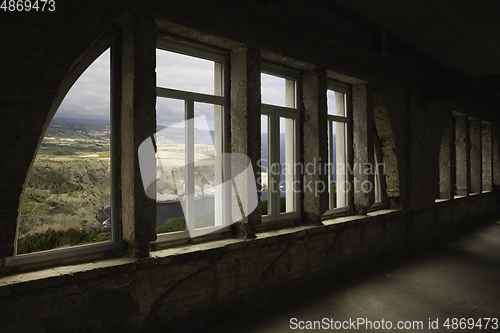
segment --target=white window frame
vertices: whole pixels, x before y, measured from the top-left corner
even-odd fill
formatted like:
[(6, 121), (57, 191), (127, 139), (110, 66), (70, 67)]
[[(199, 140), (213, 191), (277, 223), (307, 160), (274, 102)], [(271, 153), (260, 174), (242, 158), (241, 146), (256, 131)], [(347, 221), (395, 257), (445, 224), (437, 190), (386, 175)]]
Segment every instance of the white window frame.
[[(35, 151), (36, 152), (31, 163), (23, 188), (18, 216), (16, 236), (14, 246), (14, 255), (5, 259), (5, 267), (9, 267), (20, 266), (63, 259), (81, 257), (107, 251), (115, 250), (120, 247), (119, 208), (119, 195), (118, 182), (120, 170), (118, 158), (116, 158), (120, 143), (118, 133), (120, 132), (116, 130), (119, 126), (116, 108), (119, 104), (117, 91), (120, 90), (117, 69), (121, 61), (121, 53), (118, 48), (117, 37), (113, 36), (98, 44), (74, 69), (60, 87), (52, 104), (47, 121), (45, 123)], [(108, 49), (110, 49), (110, 111), (111, 147), (110, 151), (111, 157), (111, 185), (110, 189), (111, 193), (111, 240), (107, 241), (71, 246), (24, 254), (17, 255), (17, 240), (19, 232), (20, 217), (27, 186), (36, 157), (47, 130), (53, 118), (70, 89), (92, 63)]]
[[(221, 106), (222, 119), (220, 143), (215, 137), (216, 152), (229, 153), (229, 110), (230, 104), (229, 95), (229, 54), (225, 51), (205, 46), (200, 46), (159, 37), (156, 48), (159, 49), (222, 63), (222, 96), (211, 95), (161, 87), (156, 87), (157, 97), (176, 99), (185, 101), (185, 120), (194, 119), (194, 103), (199, 102)], [(188, 166), (186, 171), (188, 175), (185, 181), (186, 191), (186, 230), (157, 234), (157, 239), (154, 243), (158, 244), (170, 241), (185, 239), (198, 235), (195, 228), (194, 191), (194, 122), (187, 122), (186, 131), (186, 153), (185, 158)], [(226, 181), (231, 179), (231, 163), (226, 157), (221, 162), (222, 171), (215, 170), (215, 177), (220, 177), (219, 181), (224, 183), (224, 192), (218, 201), (216, 193), (215, 209), (216, 213), (215, 226), (201, 229), (205, 235), (207, 230), (211, 233), (219, 233), (229, 231), (231, 215), (231, 194), (230, 183)], [(188, 228), (193, 234), (189, 233)]]
[[(262, 223), (269, 224), (276, 222), (283, 222), (300, 218), (301, 214), (301, 206), (300, 195), (302, 190), (300, 176), (296, 169), (296, 165), (301, 161), (300, 148), (300, 136), (301, 114), (298, 105), (299, 96), (298, 96), (300, 80), (300, 76), (294, 72), (282, 71), (269, 65), (262, 67), (261, 73), (270, 75), (285, 79), (285, 86), (287, 97), (286, 96), (285, 107), (261, 103), (261, 115), (268, 115), (268, 207), (268, 215), (262, 215)], [(280, 160), (280, 118), (294, 120), (284, 125), (287, 126), (293, 125), (293, 132), (286, 131), (285, 137), (289, 134), (293, 134), (294, 137), (292, 149), (287, 148), (285, 153), (286, 155), (293, 154), (293, 166), (296, 172), (290, 172), (285, 175), (287, 184), (291, 181), (293, 186), (288, 187), (287, 190), (294, 199), (291, 204), (288, 200), (286, 205), (294, 211), (280, 213), (280, 189), (279, 189), (281, 169)], [(293, 92), (289, 84), (293, 82)]]
[[(337, 190), (337, 207), (340, 202), (344, 202), (344, 207), (331, 208), (334, 204), (331, 194), (333, 190), (333, 186), (332, 182), (333, 176), (329, 167), (328, 170), (328, 180), (329, 208), (324, 215), (330, 215), (344, 213), (350, 211), (352, 206), (352, 176), (346, 169), (347, 165), (352, 165), (351, 150), (348, 148), (351, 135), (352, 121), (351, 90), (348, 86), (341, 85), (335, 82), (329, 81), (328, 84), (328, 90), (344, 94), (344, 102), (345, 116), (333, 115), (327, 114), (328, 155), (328, 164), (333, 165), (333, 145), (330, 143), (333, 123), (343, 123), (345, 127), (344, 144), (336, 140), (336, 151), (338, 156), (339, 146), (343, 146), (344, 158), (346, 164), (344, 167), (346, 173), (344, 180), (351, 185), (350, 191), (344, 192), (343, 198), (339, 198), (339, 193)], [(338, 162), (337, 157), (335, 162)], [(338, 174), (337, 176), (337, 183), (338, 181)]]

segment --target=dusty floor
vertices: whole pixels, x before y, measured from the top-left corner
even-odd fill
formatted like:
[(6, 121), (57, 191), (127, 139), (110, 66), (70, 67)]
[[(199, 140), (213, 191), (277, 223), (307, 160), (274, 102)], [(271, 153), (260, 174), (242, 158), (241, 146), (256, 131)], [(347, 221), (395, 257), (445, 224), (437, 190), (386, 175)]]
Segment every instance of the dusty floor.
[[(500, 332), (500, 218), (485, 221), (447, 239), (432, 243), (404, 255), (383, 261), (379, 265), (358, 273), (348, 279), (320, 285), (285, 301), (276, 303), (212, 329), (221, 333), (230, 332), (305, 332), (307, 327), (314, 328), (314, 321), (320, 321), (312, 331), (405, 332)], [(453, 318), (475, 318), (462, 321), (462, 330), (458, 321), (454, 326)], [(372, 329), (361, 321), (361, 318), (372, 322)], [(487, 330), (485, 326), (488, 320), (479, 318), (496, 318), (489, 321)], [(449, 317), (449, 329), (444, 325)], [(408, 328), (398, 329), (398, 324)], [(355, 326), (359, 317), (360, 325)]]

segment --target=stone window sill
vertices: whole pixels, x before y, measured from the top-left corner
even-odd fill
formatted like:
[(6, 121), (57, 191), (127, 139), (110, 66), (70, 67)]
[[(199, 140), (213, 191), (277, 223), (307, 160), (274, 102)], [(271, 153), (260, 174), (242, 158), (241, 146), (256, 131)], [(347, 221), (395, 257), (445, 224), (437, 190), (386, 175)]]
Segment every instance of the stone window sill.
[(256, 239), (246, 240), (232, 238), (220, 240), (214, 240), (203, 243), (182, 245), (150, 252), (150, 257), (143, 259), (138, 259), (130, 257), (121, 257), (65, 266), (61, 266), (35, 271), (18, 273), (0, 277), (0, 297), (6, 297), (13, 293), (17, 294), (85, 280), (97, 279), (107, 276), (126, 273), (161, 265), (177, 264), (191, 260), (196, 257), (200, 258), (221, 251), (226, 252), (246, 248), (251, 248), (286, 240), (306, 237), (323, 232), (331, 232), (357, 226), (360, 223), (365, 223), (371, 220), (381, 218), (387, 219), (402, 212), (399, 210), (385, 210), (373, 211), (363, 216), (358, 215), (335, 218), (324, 220), (322, 226), (297, 226), (269, 231), (259, 232)]

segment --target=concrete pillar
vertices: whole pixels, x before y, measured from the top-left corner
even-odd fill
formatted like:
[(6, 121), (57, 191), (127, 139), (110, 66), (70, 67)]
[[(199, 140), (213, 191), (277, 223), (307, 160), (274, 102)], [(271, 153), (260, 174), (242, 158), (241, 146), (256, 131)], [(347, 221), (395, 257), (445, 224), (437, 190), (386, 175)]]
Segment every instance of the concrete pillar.
[[(260, 87), (261, 67), (261, 63), (260, 50), (252, 48), (242, 48), (231, 53), (231, 108), (230, 112), (231, 124), (231, 152), (243, 154), (247, 155), (251, 160), (255, 178), (258, 179), (260, 170), (257, 163), (260, 158), (260, 146), (261, 142), (260, 119), (261, 95)], [(257, 207), (251, 214), (234, 224), (235, 231), (238, 236), (244, 239), (248, 239), (255, 238), (256, 227), (262, 222), (260, 198)], [(238, 202), (232, 202), (233, 210), (240, 210)], [(257, 189), (260, 191), (260, 184), (256, 183)], [(236, 167), (232, 164), (232, 168)]]
[(149, 244), (156, 239), (155, 227), (156, 223), (156, 202), (146, 196), (142, 182), (138, 157), (138, 147), (146, 139), (151, 137), (156, 131), (156, 113), (155, 109), (156, 95), (155, 51), (156, 47), (156, 26), (152, 17), (138, 16), (132, 21), (127, 23), (123, 28), (122, 89), (122, 111), (120, 128), (121, 134), (121, 177), (122, 207), (121, 213), (122, 227), (122, 240), (127, 244), (127, 250), (135, 256), (140, 258), (149, 256)]
[[(328, 186), (328, 176), (325, 172), (324, 165), (328, 162), (327, 131), (327, 80), (325, 71), (306, 71), (302, 77), (302, 100), (304, 108), (303, 139), (304, 187), (303, 193), (304, 207), (304, 223), (320, 225), (322, 216), (328, 209), (328, 205), (329, 195), (327, 190)], [(316, 191), (319, 187), (323, 188), (323, 191)]]
[(491, 124), (484, 122), (481, 124), (482, 142), (482, 191), (491, 191), (492, 189), (492, 145)]
[(353, 137), (353, 164), (350, 168), (354, 171), (352, 189), (354, 193), (354, 206), (357, 214), (366, 214), (368, 210), (374, 203), (374, 176), (372, 172), (365, 172), (365, 170), (373, 170), (374, 165), (373, 146), (374, 135), (373, 130), (373, 120), (372, 97), (370, 92), (365, 84), (359, 84), (353, 86), (352, 94), (353, 98), (353, 123), (352, 127)]
[(455, 195), (460, 196), (467, 196), (469, 192), (470, 177), (469, 174), (469, 134), (467, 117), (462, 115), (458, 116), (458, 114), (455, 118), (455, 125), (456, 167), (456, 188)]
[(500, 154), (498, 138), (498, 134), (492, 131), (493, 149), (493, 183), (500, 187)]
[(469, 125), (470, 123), (470, 189), (470, 193), (482, 193), (482, 168), (481, 145), (482, 147), (481, 138), (481, 121), (478, 119), (471, 119)]
[(454, 142), (454, 135), (450, 129), (447, 129), (443, 134), (441, 145), (439, 160), (439, 199), (453, 199), (453, 193), (454, 175), (452, 169), (452, 161), (454, 157), (454, 153), (452, 154), (455, 145), (451, 143)]

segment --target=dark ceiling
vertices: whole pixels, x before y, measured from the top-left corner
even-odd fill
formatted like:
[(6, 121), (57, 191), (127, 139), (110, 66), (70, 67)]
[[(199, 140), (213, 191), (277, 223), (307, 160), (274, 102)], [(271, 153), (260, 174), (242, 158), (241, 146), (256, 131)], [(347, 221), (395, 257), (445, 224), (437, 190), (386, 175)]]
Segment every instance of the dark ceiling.
[(445, 65), (471, 77), (479, 77), (496, 74), (500, 74), (500, 0), (333, 0), (338, 3), (385, 27), (433, 58)]

